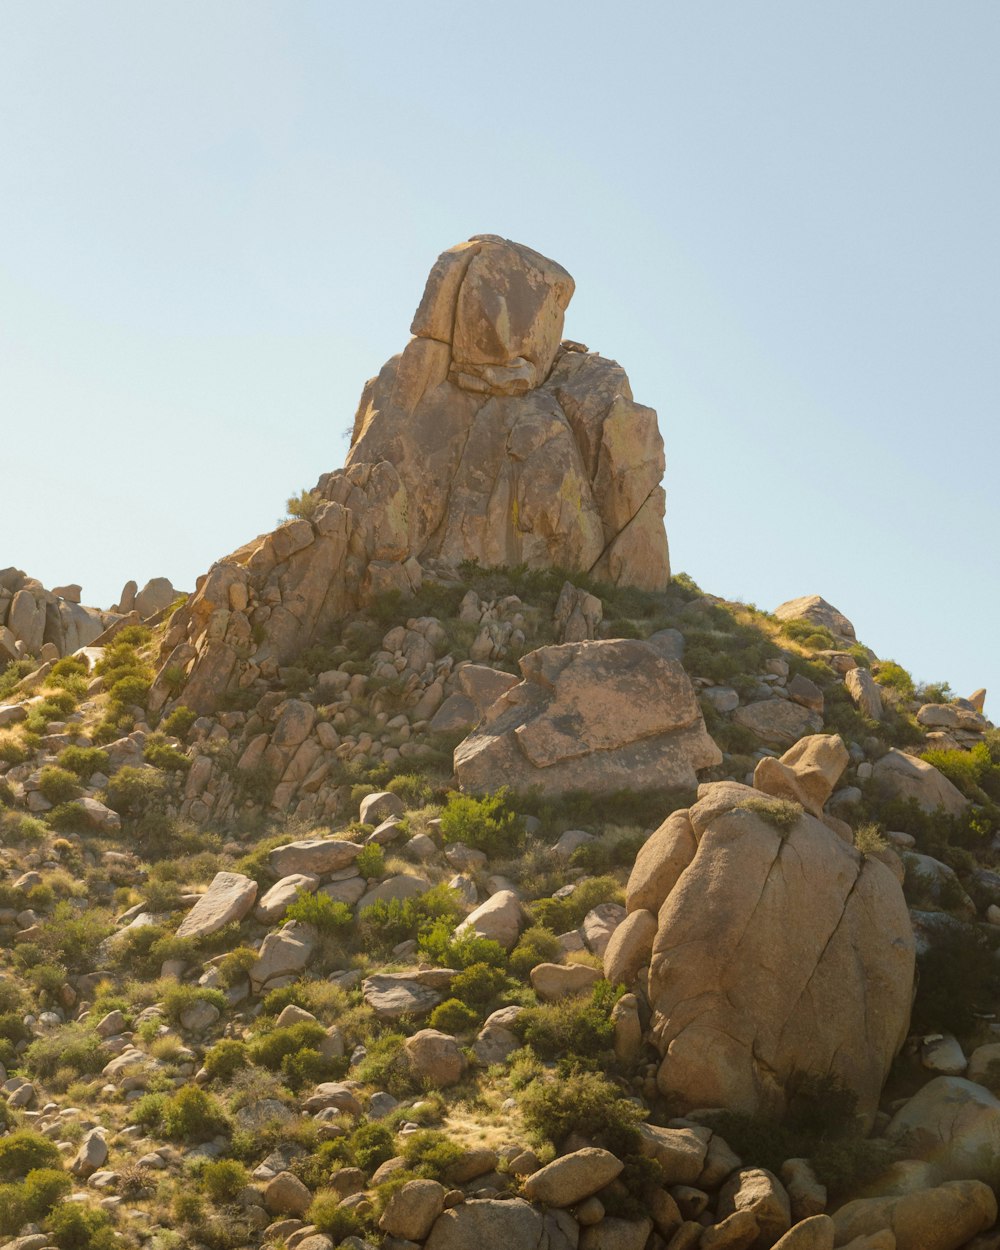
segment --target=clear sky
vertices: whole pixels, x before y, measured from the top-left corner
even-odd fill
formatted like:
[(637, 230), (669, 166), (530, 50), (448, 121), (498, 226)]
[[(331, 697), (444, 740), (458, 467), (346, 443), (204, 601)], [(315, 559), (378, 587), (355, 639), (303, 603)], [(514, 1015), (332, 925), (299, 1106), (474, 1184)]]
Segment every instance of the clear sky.
[(998, 709), (1000, 293), (1000, 7), (995, 0), (693, 1), (638, 3), (339, 3), (335, 0), (2, 0), (0, 12), (0, 558), (51, 584), (82, 582), (85, 601), (110, 606), (126, 579), (166, 575), (186, 590), (210, 564), (283, 516), (285, 499), (340, 463), (362, 383), (403, 346), (427, 271), (439, 251), (477, 232), (505, 234), (556, 258), (578, 281), (565, 332), (625, 365), (637, 399), (658, 409), (667, 455), (668, 530), (674, 563), (710, 591), (770, 608), (793, 596), (819, 592), (846, 613), (874, 650), (963, 693), (986, 684)]

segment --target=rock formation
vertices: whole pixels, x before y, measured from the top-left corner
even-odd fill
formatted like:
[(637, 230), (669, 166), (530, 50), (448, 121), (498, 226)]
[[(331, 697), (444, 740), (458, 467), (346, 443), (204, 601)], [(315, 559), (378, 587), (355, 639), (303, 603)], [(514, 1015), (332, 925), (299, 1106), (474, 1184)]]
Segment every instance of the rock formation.
[[(781, 1114), (793, 1083), (803, 1076), (831, 1078), (857, 1094), (860, 1113), (871, 1122), (885, 1076), (906, 1035), (914, 970), (914, 940), (899, 877), (886, 863), (858, 852), (826, 825), (783, 797), (776, 800), (731, 781), (700, 787), (698, 803), (687, 812), (675, 812), (640, 853), (628, 887), (627, 909), (659, 918), (651, 952), (648, 983), (653, 1032), (662, 1057), (657, 1080), (661, 1090), (691, 1107), (725, 1107), (750, 1113)], [(818, 811), (847, 760), (841, 743), (812, 739), (761, 774), (760, 781), (781, 796), (799, 795)]]
[(692, 683), (679, 661), (665, 658), (648, 642), (622, 639), (545, 646), (523, 657), (519, 664), (525, 680), (505, 692), (489, 709), (479, 727), (455, 751), (455, 770), (462, 787), (473, 791), (495, 789), (497, 776), (519, 791), (538, 786), (544, 794), (555, 795), (575, 790), (609, 793), (627, 788), (637, 790), (695, 786), (697, 770), (721, 763), (721, 752), (707, 733)]
[(407, 594), (419, 586), (427, 563), (560, 567), (584, 572), (611, 583), (658, 590), (670, 580), (664, 520), (663, 447), (654, 410), (634, 403), (625, 372), (618, 364), (561, 339), (564, 312), (575, 286), (561, 266), (518, 244), (485, 234), (444, 253), (435, 264), (413, 323), (414, 339), (364, 387), (345, 468), (319, 478), (310, 516), (290, 521), (216, 563), (170, 626), (152, 706), (157, 711), (183, 687), (183, 703), (207, 711), (224, 690), (266, 679), (339, 618), (387, 590)]

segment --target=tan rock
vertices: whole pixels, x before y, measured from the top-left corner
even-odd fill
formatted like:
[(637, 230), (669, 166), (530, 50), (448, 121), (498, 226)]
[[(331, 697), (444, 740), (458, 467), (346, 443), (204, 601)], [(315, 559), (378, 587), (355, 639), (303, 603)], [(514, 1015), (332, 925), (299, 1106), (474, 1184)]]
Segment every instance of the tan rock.
[(601, 973), (598, 969), (582, 964), (561, 965), (553, 963), (542, 963), (531, 969), (530, 976), (531, 984), (537, 995), (544, 1002), (551, 1002), (588, 991), (601, 977)]
[(641, 968), (648, 964), (657, 930), (657, 918), (651, 911), (643, 910), (632, 910), (612, 934), (604, 953), (604, 976), (613, 985), (632, 985)]
[(933, 1163), (935, 1180), (992, 1179), (1000, 1152), (1000, 1101), (987, 1089), (970, 1080), (955, 1076), (939, 1076), (928, 1082), (897, 1111), (886, 1130), (886, 1136), (905, 1143), (908, 1156)]
[(265, 923), (280, 919), (288, 908), (302, 894), (315, 892), (319, 884), (319, 877), (310, 874), (296, 873), (283, 877), (260, 898), (254, 910), (255, 918)]
[(705, 1229), (699, 1244), (701, 1250), (748, 1250), (758, 1240), (759, 1230), (756, 1216), (752, 1210), (738, 1210), (731, 1213), (718, 1223)]
[(777, 797), (797, 802), (818, 818), (850, 759), (840, 735), (814, 735), (801, 739), (780, 758), (766, 757), (760, 760), (754, 772), (754, 788)]
[(976, 1234), (992, 1226), (997, 1216), (997, 1200), (990, 1187), (976, 1180), (951, 1181), (935, 1188), (897, 1197), (854, 1200), (840, 1208), (833, 1217), (836, 1230), (835, 1245), (844, 1246), (855, 1238), (878, 1233), (887, 1228), (895, 1235), (897, 1250), (956, 1250)]
[(425, 1244), (425, 1250), (468, 1250), (472, 1247), (496, 1247), (505, 1250), (538, 1250), (544, 1228), (542, 1213), (528, 1203), (519, 1199), (507, 1200), (484, 1199), (464, 1203), (443, 1212), (437, 1219)]
[(643, 1155), (655, 1159), (663, 1171), (665, 1185), (692, 1185), (699, 1177), (704, 1167), (710, 1135), (708, 1131), (685, 1128), (672, 1129), (643, 1123), (639, 1129), (641, 1137), (640, 1150)]
[(410, 1036), (403, 1045), (412, 1069), (417, 1076), (436, 1088), (444, 1088), (458, 1083), (464, 1075), (468, 1065), (464, 1054), (453, 1036), (434, 1029), (422, 1029)]
[(651, 1219), (630, 1220), (617, 1217), (607, 1216), (600, 1223), (583, 1229), (579, 1241), (579, 1250), (644, 1250), (653, 1226)]
[(975, 711), (981, 714), (984, 712), (987, 690), (984, 688), (979, 688), (968, 696), (968, 701), (972, 706)]
[(836, 637), (852, 642), (857, 641), (854, 626), (844, 615), (820, 596), (812, 594), (784, 602), (775, 609), (773, 614), (779, 621), (794, 620), (805, 620), (829, 629)]
[(416, 1179), (407, 1182), (392, 1194), (379, 1221), (379, 1228), (391, 1236), (413, 1241), (422, 1241), (428, 1236), (434, 1223), (444, 1209), (445, 1189), (439, 1182), (429, 1179)]
[(291, 921), (280, 930), (267, 935), (260, 948), (257, 960), (250, 970), (251, 984), (254, 992), (258, 992), (269, 982), (277, 978), (300, 972), (306, 967), (315, 945), (315, 937), (312, 930), (296, 921)]
[[(651, 1030), (663, 1057), (657, 1080), (662, 1091), (678, 1096), (689, 1107), (723, 1106), (752, 1113), (782, 1111), (785, 1083), (795, 1071), (833, 1078), (857, 1093), (861, 1112), (871, 1121), (888, 1067), (906, 1035), (914, 968), (914, 945), (908, 912), (898, 881), (884, 864), (862, 856), (806, 813), (791, 827), (774, 828), (749, 809), (720, 810), (720, 798), (739, 804), (743, 788), (721, 783), (691, 810), (692, 824), (702, 827), (697, 853), (661, 907), (650, 969)], [(715, 814), (704, 824), (696, 809), (704, 802)]]
[(844, 683), (852, 700), (862, 714), (872, 720), (881, 721), (883, 714), (883, 707), (881, 695), (878, 685), (868, 670), (858, 667), (848, 672), (844, 678)]
[(758, 1250), (771, 1246), (791, 1227), (791, 1216), (788, 1196), (778, 1178), (764, 1168), (747, 1167), (734, 1173), (720, 1191), (717, 1207), (717, 1217), (724, 1219), (735, 1212), (746, 1212), (754, 1215), (758, 1228), (758, 1238), (751, 1244)]
[(216, 874), (208, 888), (178, 927), (176, 937), (181, 938), (202, 938), (218, 931), (229, 924), (243, 919), (252, 910), (257, 892), (257, 882), (241, 874), (223, 871)]
[(835, 1225), (833, 1220), (825, 1214), (817, 1214), (803, 1219), (798, 1222), (774, 1244), (773, 1250), (833, 1250), (835, 1239)]
[(517, 942), (524, 922), (524, 913), (518, 896), (510, 890), (499, 890), (473, 911), (455, 929), (456, 936), (471, 931), (479, 936), (497, 941), (509, 952)]
[(626, 911), (631, 913), (642, 909), (656, 914), (684, 870), (695, 856), (697, 843), (687, 811), (679, 811), (671, 814), (647, 840), (639, 850), (626, 887)]
[(958, 789), (936, 768), (925, 761), (892, 748), (877, 761), (873, 770), (873, 780), (884, 792), (901, 799), (914, 799), (924, 811), (932, 812), (941, 807), (948, 815), (961, 815), (968, 806), (968, 802)]
[(624, 1165), (614, 1154), (600, 1148), (585, 1148), (560, 1157), (528, 1177), (523, 1184), (524, 1197), (544, 1205), (563, 1208), (571, 1206), (603, 1188), (620, 1174)]
[(538, 786), (549, 795), (582, 788), (604, 793), (620, 790), (695, 785), (695, 770), (719, 763), (722, 755), (708, 735), (692, 685), (680, 662), (665, 659), (646, 643), (632, 639), (577, 643), (541, 648), (520, 659), (523, 680), (490, 708), (478, 729), (455, 750), (455, 769), (464, 789), (489, 789), (499, 774), (518, 790)]
[(361, 845), (348, 841), (330, 838), (309, 838), (284, 845), (272, 850), (269, 855), (270, 868), (281, 877), (293, 875), (323, 876), (347, 867), (352, 864), (362, 849)]
[(302, 1216), (311, 1204), (313, 1195), (298, 1177), (288, 1171), (283, 1171), (276, 1174), (267, 1184), (264, 1195), (265, 1208), (273, 1215), (283, 1215)]
[(808, 733), (817, 734), (822, 728), (822, 718), (816, 713), (794, 702), (775, 698), (739, 706), (731, 716), (734, 722), (750, 730), (762, 741), (772, 746), (785, 747), (790, 746)]

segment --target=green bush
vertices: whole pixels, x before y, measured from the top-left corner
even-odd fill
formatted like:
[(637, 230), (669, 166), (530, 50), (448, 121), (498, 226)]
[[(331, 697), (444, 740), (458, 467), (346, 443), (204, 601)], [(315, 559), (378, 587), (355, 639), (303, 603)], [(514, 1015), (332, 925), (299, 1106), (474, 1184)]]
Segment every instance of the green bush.
[(110, 702), (121, 707), (136, 707), (144, 708), (149, 695), (151, 680), (147, 677), (136, 674), (130, 674), (121, 677), (112, 685), (108, 693)]
[(217, 989), (187, 984), (177, 983), (169, 986), (163, 995), (162, 1004), (167, 1017), (173, 1025), (180, 1026), (182, 1014), (195, 1003), (203, 1001), (215, 1006), (221, 1013), (226, 1010), (228, 1003), (223, 993)]
[(535, 1140), (550, 1141), (558, 1147), (572, 1133), (578, 1133), (623, 1158), (638, 1152), (640, 1140), (638, 1126), (645, 1118), (646, 1112), (624, 1097), (616, 1085), (601, 1073), (590, 1071), (573, 1071), (562, 1077), (540, 1078), (533, 1081), (520, 1093), (519, 1104), (524, 1124)]
[(57, 758), (57, 763), (62, 769), (67, 770), (83, 781), (88, 781), (95, 772), (107, 773), (110, 766), (110, 758), (106, 752), (98, 747), (83, 747), (71, 745), (62, 749)]
[(446, 1173), (463, 1155), (463, 1149), (442, 1132), (424, 1129), (407, 1134), (402, 1140), (401, 1152), (409, 1170), (419, 1177), (441, 1181)]
[(161, 722), (160, 727), (165, 734), (184, 740), (198, 716), (194, 710), (184, 705), (178, 705)]
[(155, 769), (126, 766), (117, 771), (109, 780), (105, 793), (106, 802), (124, 818), (138, 819), (161, 807), (165, 799), (167, 779)]
[(61, 1169), (62, 1163), (60, 1152), (53, 1142), (40, 1134), (28, 1129), (22, 1129), (0, 1139), (0, 1181), (12, 1181), (22, 1179), (36, 1169)]
[(159, 734), (153, 734), (148, 738), (143, 751), (143, 758), (145, 762), (165, 771), (185, 771), (189, 769), (192, 762), (190, 758), (167, 741), (165, 735)]
[(243, 1164), (233, 1159), (224, 1159), (208, 1162), (202, 1169), (198, 1178), (200, 1186), (212, 1201), (217, 1204), (235, 1201), (241, 1190), (249, 1184), (249, 1174)]
[(386, 954), (403, 941), (417, 938), (422, 927), (430, 928), (436, 920), (447, 919), (453, 926), (462, 918), (462, 910), (456, 891), (442, 884), (433, 887), (422, 895), (409, 899), (378, 900), (357, 915), (357, 926), (363, 947), (372, 954)]
[(554, 1060), (569, 1056), (592, 1060), (608, 1059), (613, 1051), (614, 1026), (609, 1015), (617, 997), (607, 982), (598, 982), (590, 996), (569, 997), (553, 1003), (527, 1009), (518, 1015), (513, 1028), (541, 1059)]
[(912, 699), (916, 690), (912, 677), (904, 668), (894, 661), (890, 660), (880, 661), (873, 673), (878, 684), (893, 690), (905, 699)]
[(58, 1072), (70, 1072), (76, 1077), (95, 1074), (102, 1069), (111, 1057), (98, 1035), (80, 1024), (72, 1023), (60, 1027), (34, 1041), (24, 1053), (23, 1062), (25, 1068), (32, 1077), (44, 1080), (52, 1078)]
[(361, 1123), (352, 1133), (350, 1141), (351, 1153), (355, 1164), (365, 1172), (370, 1173), (396, 1154), (396, 1144), (394, 1134), (383, 1124), (373, 1121)]
[(492, 794), (480, 798), (453, 793), (449, 797), (441, 816), (441, 832), (446, 842), (461, 842), (492, 857), (516, 853), (524, 844), (525, 833), (523, 820), (509, 807), (510, 790), (502, 788)]
[(838, 648), (837, 640), (829, 629), (814, 622), (800, 618), (796, 618), (780, 622), (781, 632), (808, 649), (817, 650), (834, 650)]
[(72, 1189), (72, 1179), (63, 1171), (52, 1168), (42, 1168), (31, 1171), (24, 1180), (14, 1183), (0, 1183), (0, 1235), (16, 1236), (26, 1223), (42, 1221), (49, 1213)]
[(11, 661), (7, 665), (0, 669), (0, 701), (6, 701), (16, 688), (22, 678), (35, 671), (38, 666), (38, 660), (29, 657)]
[(336, 901), (325, 893), (300, 893), (296, 900), (287, 909), (285, 915), (286, 921), (294, 920), (311, 925), (320, 933), (338, 936), (343, 934), (353, 925), (353, 912), (343, 901)]
[(404, 1048), (405, 1037), (401, 1032), (389, 1031), (368, 1043), (366, 1056), (358, 1066), (357, 1077), (362, 1083), (387, 1091), (397, 1098), (407, 1096), (416, 1091), (416, 1084), (410, 1064)]
[(570, 894), (561, 899), (551, 898), (536, 900), (530, 906), (537, 924), (559, 934), (579, 926), (594, 907), (607, 902), (624, 902), (624, 893), (620, 884), (611, 876), (582, 879)]
[(279, 1028), (273, 1028), (249, 1041), (248, 1050), (251, 1061), (273, 1071), (279, 1071), (286, 1057), (304, 1048), (316, 1048), (324, 1039), (327, 1031), (317, 1021), (303, 1021)]
[(210, 1080), (220, 1079), (227, 1080), (246, 1067), (249, 1061), (247, 1046), (243, 1042), (233, 1039), (222, 1039), (206, 1052), (203, 1063)]
[(787, 836), (801, 819), (803, 815), (802, 808), (797, 804), (781, 799), (762, 796), (758, 798), (746, 798), (738, 804), (739, 809), (751, 812), (777, 832), (782, 839)]
[(539, 925), (533, 925), (524, 931), (510, 955), (510, 969), (517, 976), (525, 980), (531, 971), (538, 963), (558, 961), (562, 953), (562, 949), (557, 939), (549, 929)]
[(507, 955), (503, 947), (494, 940), (481, 937), (472, 931), (465, 931), (455, 938), (453, 921), (443, 918), (422, 927), (419, 932), (419, 948), (421, 956), (441, 966), (462, 969), (477, 963), (488, 964), (493, 967), (504, 968), (507, 963)]
[(41, 769), (39, 776), (39, 789), (45, 799), (50, 803), (54, 805), (68, 802), (78, 797), (80, 792), (79, 779), (74, 773), (56, 765), (47, 765)]
[(931, 750), (923, 753), (922, 758), (940, 771), (968, 797), (975, 799), (983, 797), (976, 792), (983, 788), (992, 788), (1000, 778), (1000, 768), (994, 761), (988, 745), (980, 742), (970, 750)]
[(108, 912), (95, 907), (81, 913), (69, 900), (57, 903), (47, 922), (41, 927), (35, 943), (44, 955), (62, 964), (71, 972), (84, 972), (91, 968), (101, 943), (114, 931), (113, 920)]
[(336, 1247), (347, 1238), (363, 1234), (364, 1226), (359, 1215), (353, 1209), (341, 1207), (341, 1196), (334, 1191), (320, 1191), (315, 1197), (304, 1216), (308, 1222), (316, 1227), (317, 1231), (330, 1237)]
[(476, 963), (461, 971), (453, 978), (450, 989), (452, 996), (469, 1005), (480, 1007), (484, 1007), (493, 1001), (508, 985), (508, 978), (501, 969), (486, 963)]
[(479, 1024), (480, 1014), (467, 1006), (459, 998), (450, 998), (439, 1004), (432, 1012), (429, 1019), (429, 1027), (453, 1034), (469, 1032)]
[(397, 795), (403, 802), (407, 809), (417, 809), (423, 807), (432, 802), (434, 795), (434, 790), (426, 777), (419, 774), (410, 773), (397, 775), (387, 785), (386, 789)]
[(207, 1141), (227, 1131), (228, 1122), (218, 1102), (203, 1090), (188, 1084), (163, 1101), (160, 1121), (164, 1135), (169, 1139), (182, 1141), (191, 1144)]
[(0, 812), (0, 836), (5, 844), (14, 846), (35, 845), (43, 841), (49, 831), (45, 823), (35, 817), (15, 811)]
[(113, 1229), (110, 1216), (104, 1211), (91, 1208), (75, 1202), (59, 1204), (45, 1220), (44, 1226), (51, 1242), (61, 1250), (114, 1250), (118, 1245), (118, 1239)]
[(28, 759), (30, 753), (23, 743), (13, 736), (8, 735), (0, 738), (0, 763), (15, 765), (22, 763)]
[(312, 519), (318, 510), (325, 502), (318, 493), (303, 489), (298, 495), (290, 497), (286, 502), (286, 509), (289, 517), (308, 520)]
[(1000, 978), (993, 953), (983, 935), (971, 926), (964, 926), (962, 930), (948, 931), (935, 936), (932, 946), (918, 959), (918, 979), (911, 1026), (913, 1032), (926, 1033), (939, 1030), (954, 1033), (961, 1038), (967, 1037), (974, 1028), (977, 1015), (986, 1015), (992, 1011), (1000, 985)]
[(356, 858), (355, 864), (361, 876), (367, 879), (379, 878), (385, 873), (385, 854), (382, 846), (377, 843), (366, 844)]

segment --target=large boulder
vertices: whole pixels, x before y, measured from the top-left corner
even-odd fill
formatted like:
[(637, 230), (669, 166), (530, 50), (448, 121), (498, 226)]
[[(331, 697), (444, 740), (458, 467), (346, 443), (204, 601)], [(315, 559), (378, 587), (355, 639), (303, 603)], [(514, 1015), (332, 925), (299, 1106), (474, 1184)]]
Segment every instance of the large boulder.
[(820, 816), (850, 758), (847, 750), (839, 735), (812, 735), (801, 739), (778, 759), (771, 757), (761, 758), (754, 771), (754, 788), (780, 798), (797, 802), (813, 815)]
[(923, 811), (932, 812), (941, 808), (947, 815), (962, 815), (968, 807), (968, 802), (955, 785), (930, 763), (892, 748), (877, 761), (873, 769), (873, 780), (877, 786), (890, 795), (903, 800), (914, 799)]
[(241, 921), (253, 907), (258, 887), (256, 881), (238, 873), (222, 871), (216, 874), (205, 893), (198, 900), (178, 928), (176, 936), (180, 938), (202, 938), (218, 931), (231, 923)]
[(707, 732), (693, 687), (680, 662), (665, 658), (646, 642), (622, 639), (565, 644), (540, 648), (520, 659), (523, 681), (506, 692), (487, 712), (481, 724), (455, 751), (455, 771), (463, 789), (492, 790), (499, 775), (516, 790), (539, 787), (544, 794), (557, 795), (576, 789), (608, 794), (619, 790), (695, 787), (697, 770), (721, 763), (721, 753)]
[(658, 908), (647, 898), (645, 906), (659, 916), (649, 975), (653, 1035), (663, 1058), (657, 1075), (660, 1089), (690, 1107), (726, 1107), (749, 1113), (779, 1113), (785, 1106), (787, 1085), (796, 1074), (833, 1079), (856, 1093), (860, 1112), (870, 1124), (888, 1068), (907, 1034), (914, 969), (914, 940), (900, 882), (885, 864), (860, 854), (819, 821), (792, 805), (729, 783), (708, 786), (688, 815), (697, 849)]
[(995, 1183), (1000, 1155), (1000, 1101), (987, 1089), (970, 1080), (955, 1076), (939, 1076), (927, 1083), (896, 1112), (886, 1131), (886, 1137), (904, 1144), (908, 1155), (932, 1163), (936, 1180), (979, 1179)]
[(796, 620), (804, 620), (828, 629), (836, 638), (851, 643), (856, 641), (855, 627), (846, 616), (820, 596), (810, 595), (783, 602), (775, 609), (773, 614), (779, 621)]
[(588, 1147), (556, 1159), (528, 1177), (523, 1186), (524, 1195), (530, 1200), (547, 1206), (564, 1207), (571, 1206), (606, 1186), (620, 1174), (624, 1165), (615, 1155), (603, 1149)]
[(895, 1237), (896, 1250), (956, 1250), (978, 1233), (991, 1227), (997, 1218), (997, 1201), (992, 1189), (980, 1181), (963, 1180), (895, 1197), (860, 1199), (847, 1203), (833, 1215), (836, 1245), (845, 1246), (856, 1238), (890, 1229)]
[(518, 1199), (509, 1200), (481, 1199), (462, 1203), (443, 1212), (436, 1221), (425, 1244), (425, 1250), (467, 1250), (471, 1247), (479, 1247), (483, 1250), (494, 1247), (500, 1250), (538, 1250), (544, 1229), (544, 1220), (540, 1211), (525, 1201)]
[(795, 743), (806, 734), (815, 734), (822, 729), (822, 717), (817, 713), (797, 703), (777, 698), (767, 698), (736, 708), (732, 718), (734, 722), (751, 731), (764, 743), (778, 747), (787, 747)]

